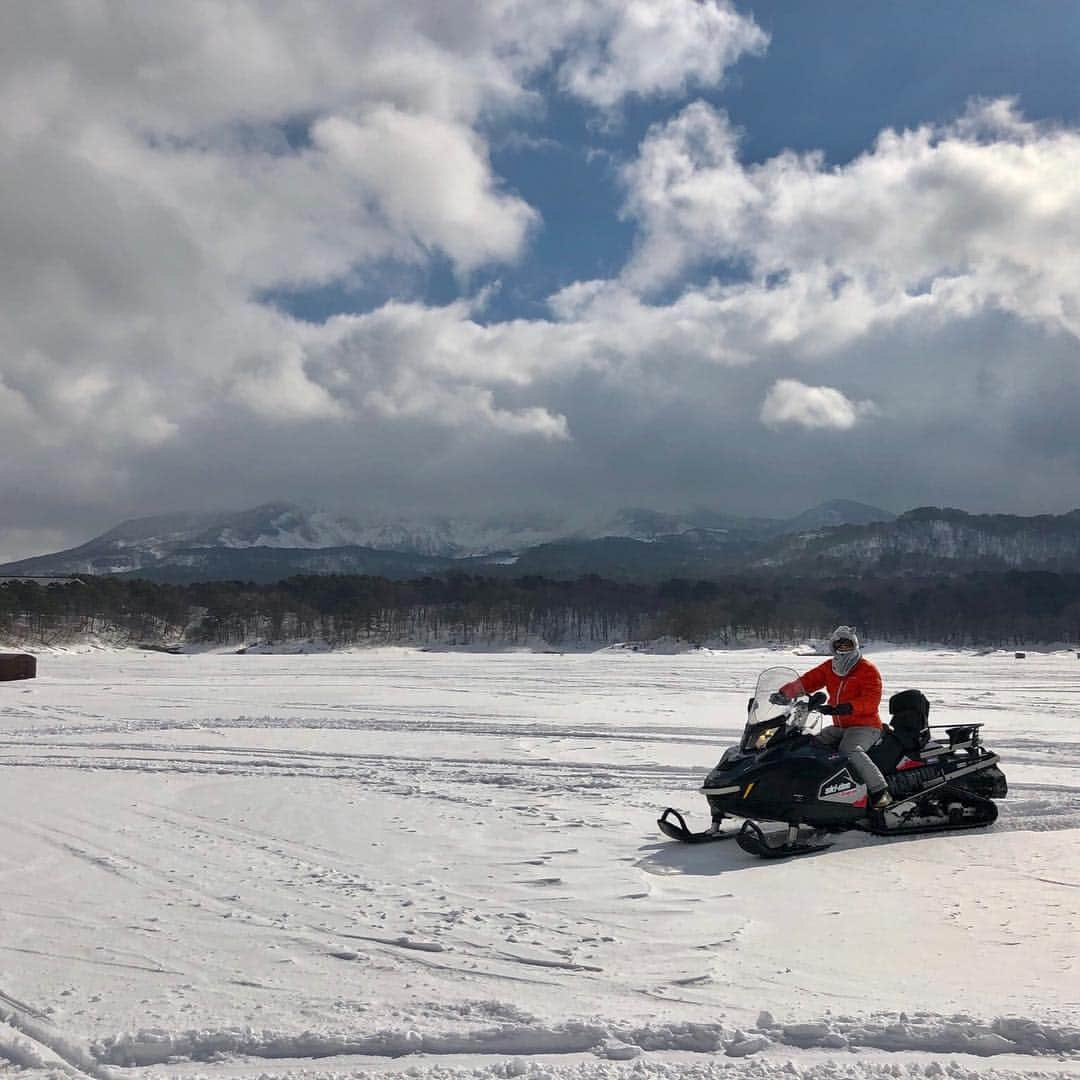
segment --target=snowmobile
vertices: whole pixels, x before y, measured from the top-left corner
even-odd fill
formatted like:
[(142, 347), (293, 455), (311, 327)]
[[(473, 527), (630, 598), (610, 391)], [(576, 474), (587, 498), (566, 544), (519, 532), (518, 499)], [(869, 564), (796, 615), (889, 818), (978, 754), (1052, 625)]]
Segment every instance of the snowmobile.
[[(905, 690), (889, 698), (890, 723), (883, 725), (881, 740), (868, 752), (886, 780), (894, 802), (882, 811), (870, 808), (867, 788), (835, 749), (820, 745), (814, 737), (812, 717), (826, 701), (825, 693), (807, 694), (801, 689), (789, 702), (780, 690), (800, 681), (796, 671), (776, 666), (759, 675), (740, 744), (728, 748), (701, 785), (711, 812), (712, 826), (698, 833), (690, 830), (681, 812), (669, 806), (657, 821), (663, 834), (685, 843), (705, 843), (734, 837), (743, 850), (764, 858), (780, 858), (825, 850), (829, 834), (856, 829), (887, 837), (986, 826), (998, 818), (994, 800), (1007, 795), (1007, 780), (998, 766), (999, 757), (981, 743), (981, 723), (930, 727), (928, 699), (919, 690)], [(787, 827), (768, 835), (758, 822), (778, 822)], [(723, 827), (728, 818), (743, 819), (737, 831)]]

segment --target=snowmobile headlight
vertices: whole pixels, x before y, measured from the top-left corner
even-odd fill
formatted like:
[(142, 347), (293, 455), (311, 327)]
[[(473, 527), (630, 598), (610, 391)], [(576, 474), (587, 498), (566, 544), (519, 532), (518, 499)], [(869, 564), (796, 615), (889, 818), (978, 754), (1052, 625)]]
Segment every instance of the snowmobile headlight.
[(754, 749), (760, 750), (765, 748), (771, 739), (777, 732), (779, 726), (774, 726), (766, 729), (759, 734), (754, 741)]

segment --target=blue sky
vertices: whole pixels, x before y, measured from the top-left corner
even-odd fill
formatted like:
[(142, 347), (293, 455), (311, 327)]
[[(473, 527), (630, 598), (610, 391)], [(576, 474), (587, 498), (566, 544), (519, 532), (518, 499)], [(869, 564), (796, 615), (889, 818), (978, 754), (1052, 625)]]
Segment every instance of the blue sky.
[(281, 7), (258, 0), (210, 1), (185, 13), (166, 5), (5, 6), (0, 31), (9, 53), (0, 92), (0, 229), (8, 257), (0, 271), (0, 448), (7, 458), (0, 554), (15, 558), (84, 539), (123, 518), (184, 509), (226, 509), (286, 498), (366, 517), (535, 510), (572, 519), (624, 506), (792, 514), (828, 497), (856, 498), (897, 511), (926, 503), (1030, 514), (1080, 506), (1080, 448), (1072, 427), (1080, 405), (1080, 118), (1074, 82), (1080, 59), (1080, 5), (1054, 2), (729, 2), (725, 0), (586, 0), (566, 7), (482, 0), (362, 0)]
[[(953, 0), (949, 2), (867, 3), (863, 0), (824, 0), (820, 3), (761, 0), (737, 5), (771, 36), (767, 52), (738, 60), (720, 87), (698, 87), (690, 94), (726, 111), (741, 132), (740, 155), (745, 164), (763, 162), (786, 149), (823, 153), (828, 164), (843, 164), (867, 150), (881, 130), (948, 122), (963, 112), (971, 98), (1016, 97), (1025, 117), (1075, 124), (1080, 116), (1076, 79), (1080, 54), (1080, 6), (1045, 0), (1024, 5), (1007, 0)], [(504, 184), (538, 210), (543, 223), (519, 264), (494, 267), (466, 279), (456, 278), (447, 259), (437, 257), (409, 274), (396, 267), (352, 284), (277, 293), (272, 300), (298, 316), (321, 321), (332, 313), (369, 311), (390, 299), (406, 297), (442, 304), (497, 281), (501, 287), (483, 314), (486, 319), (542, 316), (547, 296), (573, 281), (615, 276), (634, 245), (635, 229), (618, 215), (623, 196), (617, 165), (631, 159), (649, 127), (672, 115), (672, 100), (629, 98), (614, 117), (599, 118), (590, 107), (560, 92), (550, 76), (535, 80), (544, 90), (545, 106), (541, 114), (491, 124), (492, 165)]]

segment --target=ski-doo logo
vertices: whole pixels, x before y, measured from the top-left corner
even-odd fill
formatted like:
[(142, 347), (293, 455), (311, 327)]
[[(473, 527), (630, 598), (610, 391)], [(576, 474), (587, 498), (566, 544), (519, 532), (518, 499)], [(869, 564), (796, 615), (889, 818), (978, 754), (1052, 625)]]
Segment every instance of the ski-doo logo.
[(847, 793), (855, 790), (858, 786), (853, 779), (849, 771), (845, 769), (831, 777), (821, 787), (819, 797), (823, 798), (834, 795)]

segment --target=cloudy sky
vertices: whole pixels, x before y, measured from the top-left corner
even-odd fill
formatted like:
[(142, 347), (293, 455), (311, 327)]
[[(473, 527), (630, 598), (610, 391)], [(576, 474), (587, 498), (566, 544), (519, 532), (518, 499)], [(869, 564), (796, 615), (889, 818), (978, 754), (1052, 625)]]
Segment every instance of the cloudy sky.
[(721, 0), (187, 0), (41, 0), (0, 5), (0, 558), (73, 545), (128, 517), (289, 499), (367, 517), (399, 513), (707, 506), (737, 512), (792, 514), (828, 497), (856, 498), (897, 511), (926, 503), (1034, 514), (1080, 507), (1080, 5), (1043, 0), (740, 2)]

